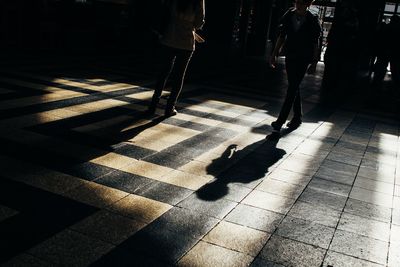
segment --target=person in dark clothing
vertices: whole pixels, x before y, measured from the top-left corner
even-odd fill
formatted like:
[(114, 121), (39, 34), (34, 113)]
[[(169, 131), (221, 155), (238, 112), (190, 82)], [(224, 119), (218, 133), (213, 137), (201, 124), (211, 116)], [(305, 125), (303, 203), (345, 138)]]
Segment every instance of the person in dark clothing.
[(279, 132), (282, 126), (286, 121), (291, 109), (293, 108), (294, 116), (287, 125), (290, 128), (294, 129), (300, 126), (302, 122), (302, 107), (299, 87), (306, 73), (311, 74), (315, 72), (319, 57), (319, 47), (318, 43), (321, 32), (321, 27), (317, 16), (313, 15), (308, 9), (314, 0), (295, 0), (295, 7), (288, 10), (281, 19), (279, 27), (279, 36), (270, 59), (271, 66), (275, 67), (278, 55), (283, 45), (285, 45), (286, 58), (285, 59), (286, 70), (288, 79), (288, 87), (285, 100), (280, 112), (278, 119), (270, 124), (275, 131)]
[(177, 76), (172, 85), (171, 91), (168, 99), (165, 111), (165, 116), (169, 117), (177, 114), (175, 107), (177, 100), (182, 88), (186, 70), (192, 55), (195, 48), (196, 35), (195, 31), (203, 26), (205, 14), (204, 5), (204, 0), (171, 0), (169, 4), (169, 21), (164, 32), (160, 36), (161, 49), (163, 50), (164, 62), (163, 70), (158, 78), (151, 103), (148, 109), (148, 113), (154, 114), (167, 81), (173, 68), (175, 68)]
[(372, 82), (372, 86), (373, 90), (377, 90), (380, 88), (386, 74), (388, 65), (390, 62), (390, 68), (392, 75), (392, 79), (394, 83), (397, 87), (400, 87), (400, 42), (398, 36), (397, 36), (400, 31), (400, 17), (396, 15), (392, 16), (388, 25), (382, 23), (381, 26), (378, 30), (376, 41), (376, 61), (374, 65), (374, 74)]

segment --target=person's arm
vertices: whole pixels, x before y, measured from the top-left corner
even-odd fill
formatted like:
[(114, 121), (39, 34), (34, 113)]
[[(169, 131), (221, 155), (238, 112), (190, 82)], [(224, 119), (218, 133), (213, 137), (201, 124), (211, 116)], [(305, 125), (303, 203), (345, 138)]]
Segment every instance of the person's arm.
[(276, 67), (277, 58), (279, 54), (286, 39), (286, 37), (281, 35), (280, 34), (277, 40), (273, 51), (270, 58), (270, 65), (273, 69), (274, 68)]
[(290, 16), (291, 9), (284, 14), (280, 20), (280, 23), (278, 27), (278, 38), (275, 44), (275, 46), (270, 58), (270, 66), (273, 68), (277, 67), (276, 66), (277, 58), (286, 40), (287, 32), (288, 19)]
[(314, 74), (316, 71), (317, 64), (319, 61), (320, 52), (319, 47), (319, 40), (314, 46), (313, 58), (310, 65), (309, 66), (307, 72), (309, 74)]
[(205, 4), (204, 0), (201, 0), (201, 4), (200, 2), (197, 12), (196, 10), (196, 13), (194, 24), (194, 27), (196, 30), (201, 29), (205, 22)]
[(311, 63), (308, 68), (307, 71), (308, 74), (314, 74), (316, 71), (317, 63), (319, 62), (320, 54), (320, 40), (322, 29), (320, 24), (317, 18), (315, 16), (314, 18), (314, 22), (315, 28), (314, 26), (315, 38), (314, 36), (315, 39), (313, 51), (313, 57)]

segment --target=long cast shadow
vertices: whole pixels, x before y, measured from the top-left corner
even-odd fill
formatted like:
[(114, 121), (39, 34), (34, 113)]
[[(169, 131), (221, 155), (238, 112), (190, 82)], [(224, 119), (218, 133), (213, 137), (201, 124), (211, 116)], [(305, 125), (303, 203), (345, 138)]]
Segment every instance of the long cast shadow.
[[(279, 140), (279, 136), (271, 135), (265, 139), (254, 143), (246, 147), (241, 150), (237, 150), (237, 145), (234, 144), (227, 147), (221, 157), (214, 159), (210, 165), (206, 168), (208, 173), (217, 176), (212, 182), (205, 185), (196, 192), (197, 196), (201, 199), (211, 201), (219, 199), (223, 197), (229, 193), (229, 183), (235, 183), (246, 184), (250, 187), (255, 187), (260, 179), (266, 175), (272, 166), (276, 163), (286, 154), (285, 150), (277, 148), (276, 146)], [(231, 166), (219, 173), (220, 168), (226, 168), (226, 166)]]

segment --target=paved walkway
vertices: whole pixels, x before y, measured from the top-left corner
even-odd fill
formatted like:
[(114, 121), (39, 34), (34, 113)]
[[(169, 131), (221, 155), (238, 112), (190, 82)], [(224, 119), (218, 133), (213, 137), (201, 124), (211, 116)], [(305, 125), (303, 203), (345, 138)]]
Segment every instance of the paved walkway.
[(277, 116), (285, 86), (284, 72), (275, 73), (276, 80), (265, 83), (265, 90), (250, 90), (249, 84), (261, 81), (255, 76), (246, 78), (244, 73), (228, 74), (222, 79), (222, 72), (207, 76), (194, 72), (186, 86), (178, 106), (179, 115), (167, 119), (162, 118), (162, 108), (151, 119), (143, 114), (151, 96), (151, 74), (130, 67), (95, 65), (89, 70), (81, 64), (60, 65), (47, 63), (27, 62), (0, 70), (0, 163), (0, 264), (7, 266), (246, 266), (335, 266), (400, 266), (400, 154), (399, 123), (392, 114), (370, 114), (355, 106), (336, 108), (320, 105), (319, 90), (321, 76), (306, 78), (304, 94), (304, 123), (295, 131), (284, 130), (281, 138), (274, 138), (269, 125)]

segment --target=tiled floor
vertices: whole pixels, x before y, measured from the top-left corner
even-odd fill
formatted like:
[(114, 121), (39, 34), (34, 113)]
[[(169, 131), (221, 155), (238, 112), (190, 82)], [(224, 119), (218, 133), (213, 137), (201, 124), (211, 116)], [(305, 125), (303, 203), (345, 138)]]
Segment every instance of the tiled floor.
[(112, 74), (82, 77), (79, 66), (66, 70), (62, 68), (30, 64), (9, 69), (3, 67), (0, 72), (0, 163), (0, 264), (7, 266), (251, 266), (352, 266), (400, 266), (400, 153), (399, 124), (392, 114), (371, 115), (354, 108), (335, 108), (320, 105), (318, 88), (321, 76), (306, 78), (304, 94), (304, 123), (295, 131), (284, 130), (281, 138), (272, 138), (270, 125), (279, 110), (282, 92), (274, 87), (258, 93), (218, 83), (202, 82), (198, 79), (187, 83), (178, 106), (179, 115), (165, 119), (160, 108), (154, 118), (143, 115), (151, 95), (151, 80), (145, 73), (126, 82), (126, 73), (115, 67)]

